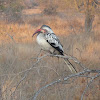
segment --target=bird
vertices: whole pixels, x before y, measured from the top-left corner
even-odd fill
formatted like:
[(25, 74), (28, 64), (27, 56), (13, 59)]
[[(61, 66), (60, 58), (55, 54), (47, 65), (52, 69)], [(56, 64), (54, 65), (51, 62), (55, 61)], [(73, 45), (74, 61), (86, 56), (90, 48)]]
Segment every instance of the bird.
[[(37, 40), (36, 38), (37, 42), (43, 51), (44, 50), (50, 52), (52, 54), (56, 55), (60, 55), (64, 56), (64, 53), (63, 46), (60, 41), (59, 39), (55, 34), (51, 28), (47, 25), (43, 25), (40, 27), (41, 28), (37, 30), (32, 36), (32, 37), (37, 34)], [(76, 73), (77, 72), (75, 68), (68, 59), (64, 59), (64, 61), (72, 73)]]

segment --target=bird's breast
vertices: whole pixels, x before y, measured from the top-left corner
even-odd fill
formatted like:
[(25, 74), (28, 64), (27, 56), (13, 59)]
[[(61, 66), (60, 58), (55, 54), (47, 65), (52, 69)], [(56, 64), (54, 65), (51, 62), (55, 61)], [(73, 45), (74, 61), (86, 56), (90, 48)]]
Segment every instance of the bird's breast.
[(44, 34), (39, 34), (37, 37), (37, 42), (40, 46), (42, 49), (46, 50), (50, 50), (51, 46), (45, 39), (46, 38), (42, 35)]

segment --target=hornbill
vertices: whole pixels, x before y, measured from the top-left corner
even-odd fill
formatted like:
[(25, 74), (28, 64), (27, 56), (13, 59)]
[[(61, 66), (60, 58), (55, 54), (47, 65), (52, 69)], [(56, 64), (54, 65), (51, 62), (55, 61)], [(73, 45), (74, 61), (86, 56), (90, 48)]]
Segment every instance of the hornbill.
[[(36, 33), (37, 35), (37, 42), (40, 46), (42, 50), (48, 51), (53, 54), (56, 55), (60, 55), (64, 56), (64, 52), (62, 44), (60, 42), (59, 38), (55, 35), (53, 31), (50, 27), (46, 25), (42, 25), (41, 28), (36, 31), (32, 36), (33, 37)], [(64, 59), (64, 63), (65, 62), (72, 73), (76, 73), (77, 72), (75, 68), (68, 59)]]

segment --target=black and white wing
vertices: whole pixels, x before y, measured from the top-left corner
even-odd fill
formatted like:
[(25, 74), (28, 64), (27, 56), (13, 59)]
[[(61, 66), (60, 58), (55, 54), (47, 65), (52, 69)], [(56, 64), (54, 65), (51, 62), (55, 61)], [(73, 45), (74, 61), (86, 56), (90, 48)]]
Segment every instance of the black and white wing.
[(54, 48), (61, 54), (63, 55), (63, 47), (60, 42), (56, 35), (53, 33), (46, 33), (45, 36), (46, 41)]

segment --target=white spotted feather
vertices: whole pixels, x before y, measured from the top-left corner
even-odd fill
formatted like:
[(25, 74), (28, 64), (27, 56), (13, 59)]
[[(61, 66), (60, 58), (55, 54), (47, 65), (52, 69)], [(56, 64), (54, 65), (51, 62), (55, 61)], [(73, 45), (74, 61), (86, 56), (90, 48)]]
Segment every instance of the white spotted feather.
[(63, 47), (60, 42), (57, 36), (53, 33), (46, 33), (45, 36), (46, 41), (53, 47), (59, 51), (61, 53), (62, 52), (63, 54)]

